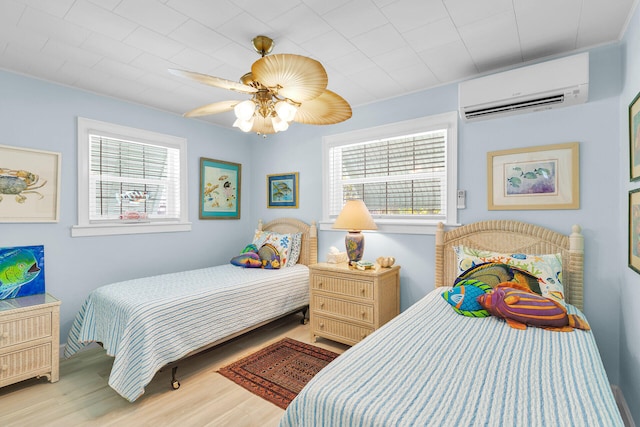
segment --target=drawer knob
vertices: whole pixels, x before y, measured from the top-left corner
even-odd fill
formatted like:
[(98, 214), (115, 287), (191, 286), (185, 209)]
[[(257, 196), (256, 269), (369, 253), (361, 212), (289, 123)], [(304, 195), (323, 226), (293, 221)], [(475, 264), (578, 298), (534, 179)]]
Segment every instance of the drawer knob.
[(323, 301), (322, 303), (320, 303), (319, 307), (322, 308), (324, 308), (325, 304)]
[(319, 322), (319, 327), (322, 328), (324, 328), (324, 324), (322, 321), (320, 324)]
[(318, 288), (322, 288), (323, 284), (322, 282), (318, 282)]
[(365, 294), (365, 290), (363, 287), (361, 290), (362, 295), (363, 294)]
[(364, 319), (366, 317), (366, 313), (367, 312), (363, 311), (362, 310), (361, 315)]

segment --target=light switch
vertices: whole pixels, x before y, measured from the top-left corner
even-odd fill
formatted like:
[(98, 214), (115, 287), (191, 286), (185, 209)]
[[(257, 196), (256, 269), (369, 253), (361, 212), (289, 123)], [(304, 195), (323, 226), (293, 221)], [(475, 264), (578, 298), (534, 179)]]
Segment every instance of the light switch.
[(466, 191), (464, 190), (458, 190), (457, 193), (457, 207), (458, 209), (462, 209), (466, 208)]

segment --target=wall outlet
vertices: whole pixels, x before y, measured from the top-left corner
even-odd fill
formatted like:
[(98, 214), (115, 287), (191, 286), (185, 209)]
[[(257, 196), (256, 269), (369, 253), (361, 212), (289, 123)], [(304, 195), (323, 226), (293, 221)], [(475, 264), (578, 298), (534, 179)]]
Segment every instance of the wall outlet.
[(457, 193), (457, 208), (460, 209), (465, 209), (466, 207), (466, 191), (464, 190), (458, 190)]

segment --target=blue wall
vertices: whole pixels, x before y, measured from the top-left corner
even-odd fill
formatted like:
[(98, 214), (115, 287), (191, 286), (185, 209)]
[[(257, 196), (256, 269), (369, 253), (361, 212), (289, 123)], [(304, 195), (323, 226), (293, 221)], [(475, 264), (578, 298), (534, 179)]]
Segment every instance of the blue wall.
[[(294, 125), (286, 132), (262, 138), (72, 89), (0, 71), (0, 144), (63, 152), (61, 218), (58, 224), (0, 224), (0, 246), (45, 244), (48, 291), (63, 300), (61, 326), (63, 343), (74, 316), (89, 291), (101, 285), (119, 280), (224, 263), (250, 241), (257, 219), (268, 220), (286, 215), (317, 222), (322, 218), (321, 148), (322, 136), (457, 110), (457, 85), (453, 84), (358, 108), (350, 121), (329, 127)], [(467, 208), (459, 211), (459, 223), (490, 219), (514, 219), (536, 223), (567, 234), (573, 224), (581, 224), (585, 237), (585, 311), (591, 323), (611, 382), (621, 385), (628, 401), (639, 402), (640, 352), (637, 327), (640, 315), (634, 308), (640, 297), (621, 299), (621, 291), (632, 293), (639, 277), (626, 267), (626, 195), (629, 185), (626, 131), (626, 106), (640, 88), (639, 58), (629, 58), (631, 50), (638, 51), (637, 32), (630, 31), (625, 44), (606, 46), (590, 51), (590, 95), (588, 103), (572, 107), (469, 124), (459, 123), (458, 188), (467, 190)], [(76, 120), (78, 116), (187, 137), (189, 165), (189, 214), (194, 229), (188, 233), (70, 238), (70, 227), (76, 223)], [(577, 210), (542, 211), (487, 211), (486, 164), (487, 151), (569, 142), (580, 141), (580, 170), (581, 208)], [(401, 269), (401, 306), (404, 311), (433, 288), (433, 235), (382, 234), (367, 233), (366, 259), (393, 254)], [(200, 156), (242, 163), (242, 216), (240, 220), (208, 221), (198, 220), (197, 203), (199, 161)], [(300, 172), (300, 200), (298, 209), (268, 209), (266, 203), (266, 174)], [(319, 232), (319, 256), (322, 261), (331, 246), (343, 247), (344, 232), (326, 231)]]
[(619, 105), (619, 158), (620, 199), (619, 203), (620, 207), (615, 233), (619, 236), (618, 243), (625, 252), (619, 267), (624, 272), (620, 279), (621, 289), (619, 325), (620, 343), (620, 385), (636, 423), (640, 422), (640, 353), (640, 283), (640, 275), (625, 266), (627, 259), (628, 198), (627, 191), (633, 189), (640, 188), (640, 182), (631, 183), (629, 179), (629, 163), (628, 108), (630, 103), (640, 91), (640, 17), (640, 9), (637, 9), (629, 23), (628, 30), (623, 41), (624, 58), (623, 73), (623, 87)]

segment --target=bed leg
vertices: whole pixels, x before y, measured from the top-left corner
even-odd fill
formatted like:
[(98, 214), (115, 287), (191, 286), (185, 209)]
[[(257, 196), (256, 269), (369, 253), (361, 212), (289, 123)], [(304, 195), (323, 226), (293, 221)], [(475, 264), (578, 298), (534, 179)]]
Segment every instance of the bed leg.
[(174, 390), (176, 390), (180, 388), (180, 384), (178, 380), (176, 378), (176, 374), (178, 367), (179, 366), (174, 366), (172, 369), (172, 375), (171, 384), (171, 388)]
[(307, 314), (309, 307), (310, 306), (306, 306), (301, 309), (301, 310), (303, 317), (302, 321), (301, 319), (301, 324), (306, 324), (308, 323)]

